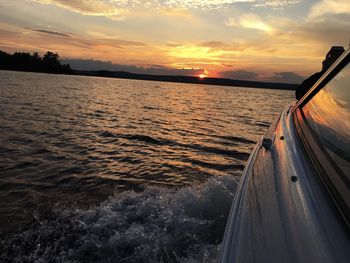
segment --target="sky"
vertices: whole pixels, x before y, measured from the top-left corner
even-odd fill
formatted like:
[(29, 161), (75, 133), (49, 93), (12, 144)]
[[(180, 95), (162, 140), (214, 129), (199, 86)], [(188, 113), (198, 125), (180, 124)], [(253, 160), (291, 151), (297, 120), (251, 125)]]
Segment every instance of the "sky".
[(307, 76), (321, 69), (321, 63), (329, 48), (334, 45), (341, 45), (348, 49), (350, 34), (350, 0), (192, 0), (61, 0), (0, 0), (0, 50), (11, 53), (16, 51), (44, 53), (49, 50), (58, 53), (63, 61), (69, 61), (74, 68), (91, 69), (98, 67), (106, 69), (127, 70), (139, 73), (196, 75), (204, 74), (210, 77), (222, 77), (266, 81), (299, 83)]

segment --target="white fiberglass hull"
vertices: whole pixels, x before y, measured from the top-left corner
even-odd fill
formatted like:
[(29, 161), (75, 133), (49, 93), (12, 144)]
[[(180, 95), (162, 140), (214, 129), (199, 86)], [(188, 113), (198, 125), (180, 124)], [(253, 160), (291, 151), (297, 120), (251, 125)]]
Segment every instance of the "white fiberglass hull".
[(290, 110), (291, 106), (288, 106), (281, 115), (277, 123), (273, 125), (264, 137), (257, 145), (250, 157), (244, 172), (230, 213), (222, 247), (220, 262), (349, 262), (350, 256), (350, 246), (349, 237), (319, 183), (298, 139)]

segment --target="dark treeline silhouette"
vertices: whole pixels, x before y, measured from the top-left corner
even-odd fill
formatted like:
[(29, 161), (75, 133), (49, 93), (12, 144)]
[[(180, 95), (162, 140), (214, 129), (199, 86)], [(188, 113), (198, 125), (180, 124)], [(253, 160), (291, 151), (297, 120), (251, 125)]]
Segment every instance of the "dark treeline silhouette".
[(76, 69), (72, 70), (69, 64), (61, 64), (59, 60), (59, 54), (48, 51), (42, 58), (37, 53), (29, 54), (31, 53), (15, 52), (13, 55), (0, 51), (0, 69), (8, 70), (36, 72), (69, 74), (91, 76), (128, 79), (146, 80), (155, 81), (198, 84), (211, 85), (233, 86), (240, 87), (252, 87), (257, 88), (278, 89), (295, 90), (298, 84), (278, 83), (264, 82), (218, 78), (206, 78), (202, 79), (197, 76), (184, 76), (164, 75), (142, 74), (137, 74), (128, 72), (101, 70), (80, 70)]
[(73, 74), (73, 70), (71, 68), (69, 64), (61, 64), (59, 60), (59, 54), (48, 51), (42, 58), (38, 53), (33, 53), (33, 54), (21, 52), (16, 52), (12, 55), (2, 51), (0, 51), (0, 69), (9, 70), (24, 71), (37, 72), (52, 73)]

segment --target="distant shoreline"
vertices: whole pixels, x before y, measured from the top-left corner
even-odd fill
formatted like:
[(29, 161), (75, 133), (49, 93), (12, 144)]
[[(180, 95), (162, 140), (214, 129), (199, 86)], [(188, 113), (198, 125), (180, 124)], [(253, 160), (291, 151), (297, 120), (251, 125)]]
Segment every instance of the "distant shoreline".
[(211, 77), (201, 78), (193, 76), (184, 76), (162, 75), (140, 74), (133, 73), (121, 71), (114, 71), (100, 70), (96, 71), (80, 70), (74, 70), (75, 75), (93, 76), (114, 78), (129, 79), (143, 80), (156, 81), (169, 82), (180, 83), (199, 84), (208, 85), (229, 86), (236, 87), (259, 88), (272, 89), (291, 90), (295, 90), (300, 85), (298, 84), (281, 83), (265, 82), (252, 81), (244, 80), (240, 80), (221, 78), (209, 78)]
[[(152, 81), (195, 84), (208, 85), (226, 86), (235, 87), (258, 88), (269, 89), (290, 90), (294, 91), (300, 84), (279, 83), (271, 82), (260, 82), (256, 81), (240, 80), (220, 78), (213, 78), (207, 77), (202, 79), (198, 77), (190, 76), (183, 76), (161, 75), (141, 74), (137, 74), (128, 72), (118, 71), (96, 70), (97, 71), (85, 70), (74, 70), (73, 68), (72, 73), (68, 74), (61, 73), (62, 74), (66, 75), (90, 76), (111, 78), (130, 79)], [(40, 72), (24, 70), (9, 69), (9, 71), (30, 72), (35, 73), (56, 74), (60, 74), (60, 73), (54, 73)], [(1, 70), (7, 70), (5, 69), (0, 69)]]

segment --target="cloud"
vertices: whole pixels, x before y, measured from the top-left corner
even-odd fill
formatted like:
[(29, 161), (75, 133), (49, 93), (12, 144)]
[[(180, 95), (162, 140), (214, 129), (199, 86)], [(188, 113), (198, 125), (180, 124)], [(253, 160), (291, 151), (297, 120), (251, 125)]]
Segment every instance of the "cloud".
[[(163, 52), (156, 47), (150, 46), (142, 42), (125, 39), (98, 39), (87, 36), (83, 36), (76, 34), (67, 34), (61, 33), (56, 30), (46, 30), (27, 28), (20, 26), (12, 26), (8, 24), (0, 22), (0, 44), (5, 51), (12, 52), (16, 51), (31, 52), (45, 52), (48, 50), (59, 53), (61, 57), (78, 58), (91, 58), (103, 60), (109, 60), (124, 64), (130, 64), (145, 65), (151, 63), (165, 65), (169, 65), (168, 59)], [(3, 31), (1, 28), (7, 28)]]
[(174, 48), (184, 46), (184, 44), (180, 43), (168, 43), (167, 42), (166, 47)]
[(33, 30), (33, 31), (47, 34), (55, 35), (65, 37), (71, 37), (71, 35), (57, 32), (53, 31), (44, 30), (34, 29)]
[(108, 61), (95, 60), (89, 59), (62, 59), (62, 62), (66, 64), (70, 64), (73, 69), (88, 70), (101, 70), (120, 71), (124, 71), (134, 73), (142, 74), (165, 75), (171, 75), (192, 76), (196, 76), (202, 73), (205, 69), (176, 69), (168, 67), (161, 65), (151, 65), (148, 67), (144, 67), (132, 65), (126, 65), (114, 64)]
[(233, 6), (243, 4), (248, 6), (257, 7), (282, 7), (290, 5), (294, 5), (301, 2), (301, 0), (159, 0), (153, 2), (158, 2), (159, 4), (167, 7), (178, 8), (188, 8), (188, 9), (192, 8), (211, 9), (215, 9), (227, 6)]
[(201, 46), (205, 47), (218, 48), (225, 46), (226, 46), (225, 43), (224, 43), (220, 41), (207, 41), (209, 42), (205, 42), (201, 43)]
[(271, 82), (286, 83), (299, 84), (306, 78), (294, 72), (275, 72), (273, 75), (273, 76), (266, 78), (267, 81)]
[(109, 17), (115, 19), (123, 19), (130, 8), (134, 6), (135, 1), (127, 0), (105, 0), (101, 1), (95, 0), (31, 0), (45, 4), (49, 4), (54, 5), (79, 13), (83, 15), (96, 16), (104, 16)]
[(84, 15), (95, 16), (103, 16), (118, 20), (123, 19), (128, 15), (129, 11), (134, 10), (142, 11), (159, 10), (163, 11), (170, 16), (175, 15), (185, 15), (180, 10), (198, 9), (207, 10), (218, 9), (230, 6), (244, 5), (256, 8), (259, 7), (267, 7), (280, 8), (291, 5), (294, 5), (300, 2), (300, 0), (133, 0), (57, 0), (30, 0), (41, 3), (55, 5)]
[[(305, 76), (319, 70), (323, 57), (331, 45), (346, 45), (348, 41), (350, 18), (349, 13), (336, 13), (329, 13), (321, 15), (322, 19), (308, 19), (308, 8), (316, 10), (317, 4), (312, 7), (310, 3), (283, 12), (272, 12), (268, 6), (288, 5), (286, 1), (251, 1), (246, 3), (235, 1), (200, 1), (203, 8), (208, 2), (220, 5), (231, 5), (221, 9), (208, 12), (204, 10), (184, 10), (192, 15), (190, 19), (171, 16), (166, 16), (154, 6), (165, 8), (172, 3), (180, 6), (186, 4), (190, 9), (190, 2), (196, 3), (196, 1), (165, 1), (148, 0), (153, 5), (141, 13), (138, 9), (147, 1), (133, 1), (134, 7), (126, 5), (128, 1), (98, 1), (105, 4), (100, 6), (91, 0), (72, 1), (64, 0), (39, 0), (44, 2), (62, 6), (75, 12), (89, 14), (108, 13), (108, 8), (122, 8), (135, 11), (128, 14), (127, 20), (118, 22), (80, 16), (74, 13), (47, 5), (35, 4), (24, 1), (9, 1), (7, 8), (0, 8), (1, 20), (16, 24), (20, 28), (18, 32), (5, 25), (0, 27), (12, 32), (0, 31), (0, 45), (8, 47), (15, 47), (19, 50), (28, 51), (42, 51), (52, 50), (59, 53), (62, 57), (77, 58), (89, 58), (111, 61), (118, 64), (143, 66), (151, 64), (166, 66), (172, 68), (207, 68), (213, 77), (217, 72), (229, 70), (244, 70), (250, 72), (258, 72), (259, 78), (270, 75), (274, 72), (293, 72)], [(53, 34), (34, 31), (22, 32), (24, 24), (36, 29), (43, 29), (47, 31), (71, 35), (71, 37), (57, 37)], [(234, 17), (230, 20), (233, 27), (224, 26), (229, 17)], [(305, 9), (302, 14), (291, 14), (294, 10)], [(260, 4), (266, 6), (250, 8), (254, 5)], [(254, 77), (240, 74), (239, 77)], [(81, 22), (76, 24), (77, 19)]]
[(146, 46), (146, 44), (141, 42), (133, 41), (124, 40), (120, 39), (97, 39), (96, 42), (100, 44), (106, 44), (114, 46)]
[(229, 18), (228, 23), (227, 21), (226, 25), (231, 26), (236, 26), (234, 27), (240, 26), (246, 28), (259, 30), (269, 32), (273, 30), (274, 29), (259, 16), (255, 14), (250, 13), (242, 15), (238, 18)]
[(310, 43), (314, 42), (314, 49), (317, 50), (322, 51), (322, 55), (333, 45), (342, 45), (347, 46), (350, 34), (350, 30), (349, 26), (350, 22), (350, 13), (346, 13), (329, 15), (328, 14), (313, 20), (309, 20), (295, 28), (295, 29), (291, 35), (294, 39), (299, 41), (306, 40)]
[(192, 9), (196, 8), (209, 9), (214, 9), (219, 8), (226, 5), (231, 5), (239, 3), (256, 2), (253, 0), (202, 0), (164, 0), (162, 1), (155, 1), (157, 2), (162, 6), (170, 8), (177, 8)]
[(309, 14), (309, 19), (312, 20), (321, 18), (326, 15), (335, 14), (349, 14), (350, 12), (350, 1), (348, 0), (323, 0), (312, 7)]
[[(229, 24), (236, 27), (232, 30), (242, 30), (240, 35), (245, 34), (241, 41), (240, 46), (246, 47), (239, 54), (239, 60), (231, 62), (229, 59), (222, 58), (221, 62), (227, 64), (233, 64), (236, 68), (239, 62), (245, 70), (253, 69), (262, 72), (273, 72), (280, 67), (280, 71), (295, 71), (299, 74), (303, 75), (307, 75), (320, 70), (322, 59), (332, 45), (341, 45), (346, 46), (348, 43), (348, 37), (350, 34), (350, 12), (345, 9), (340, 13), (334, 14), (326, 13), (318, 13), (317, 19), (311, 19), (307, 16), (298, 20), (286, 17), (268, 15), (264, 16), (258, 16), (255, 14), (244, 14), (239, 17), (232, 18)], [(244, 25), (252, 28), (251, 24), (256, 25), (258, 23), (250, 23), (253, 21), (260, 23), (257, 27), (261, 31), (254, 34), (246, 30), (245, 31), (240, 28)], [(339, 12), (338, 8), (333, 7), (334, 12)], [(265, 25), (268, 26), (264, 32)], [(253, 59), (256, 61), (249, 63)], [(261, 24), (263, 27), (259, 28)], [(235, 56), (230, 57), (235, 58)]]
[[(0, 36), (2, 39), (13, 38), (11, 37), (16, 37), (21, 33), (19, 32), (14, 30), (14, 31), (6, 29), (2, 29), (0, 26)], [(0, 25), (1, 27), (1, 23)]]
[(248, 28), (260, 30), (265, 31), (271, 31), (272, 29), (268, 24), (261, 19), (258, 15), (252, 14), (246, 14), (240, 18), (240, 23), (243, 27)]
[(251, 71), (241, 70), (235, 70), (231, 71), (223, 71), (218, 73), (218, 76), (222, 78), (236, 79), (243, 80), (251, 80), (253, 81), (258, 80), (259, 74), (255, 72)]
[(291, 72), (275, 72), (270, 76), (266, 76), (263, 74), (258, 73), (253, 71), (245, 70), (234, 70), (230, 71), (223, 71), (218, 73), (218, 77), (225, 78), (242, 80), (259, 81), (275, 82), (280, 83), (289, 83), (298, 84), (302, 82), (305, 78), (305, 77), (298, 74), (299, 73)]
[(294, 5), (299, 3), (303, 0), (263, 0), (259, 1), (252, 1), (255, 2), (251, 5), (253, 6), (258, 7), (264, 7), (281, 8), (287, 6)]
[[(161, 65), (149, 65), (149, 67), (144, 67), (140, 66), (130, 65), (115, 64), (111, 62), (107, 61), (96, 60), (90, 59), (62, 59), (62, 63), (70, 64), (73, 69), (86, 70), (102, 70), (119, 71), (123, 71), (140, 74), (167, 75), (196, 76), (197, 76), (206, 70), (202, 68), (192, 69), (177, 69)], [(223, 71), (217, 73), (217, 77), (221, 78), (225, 78), (242, 80), (259, 81), (263, 81), (285, 83), (294, 83), (299, 84), (306, 78), (294, 72), (276, 72), (267, 77), (253, 71), (243, 70), (233, 70), (231, 71)]]

